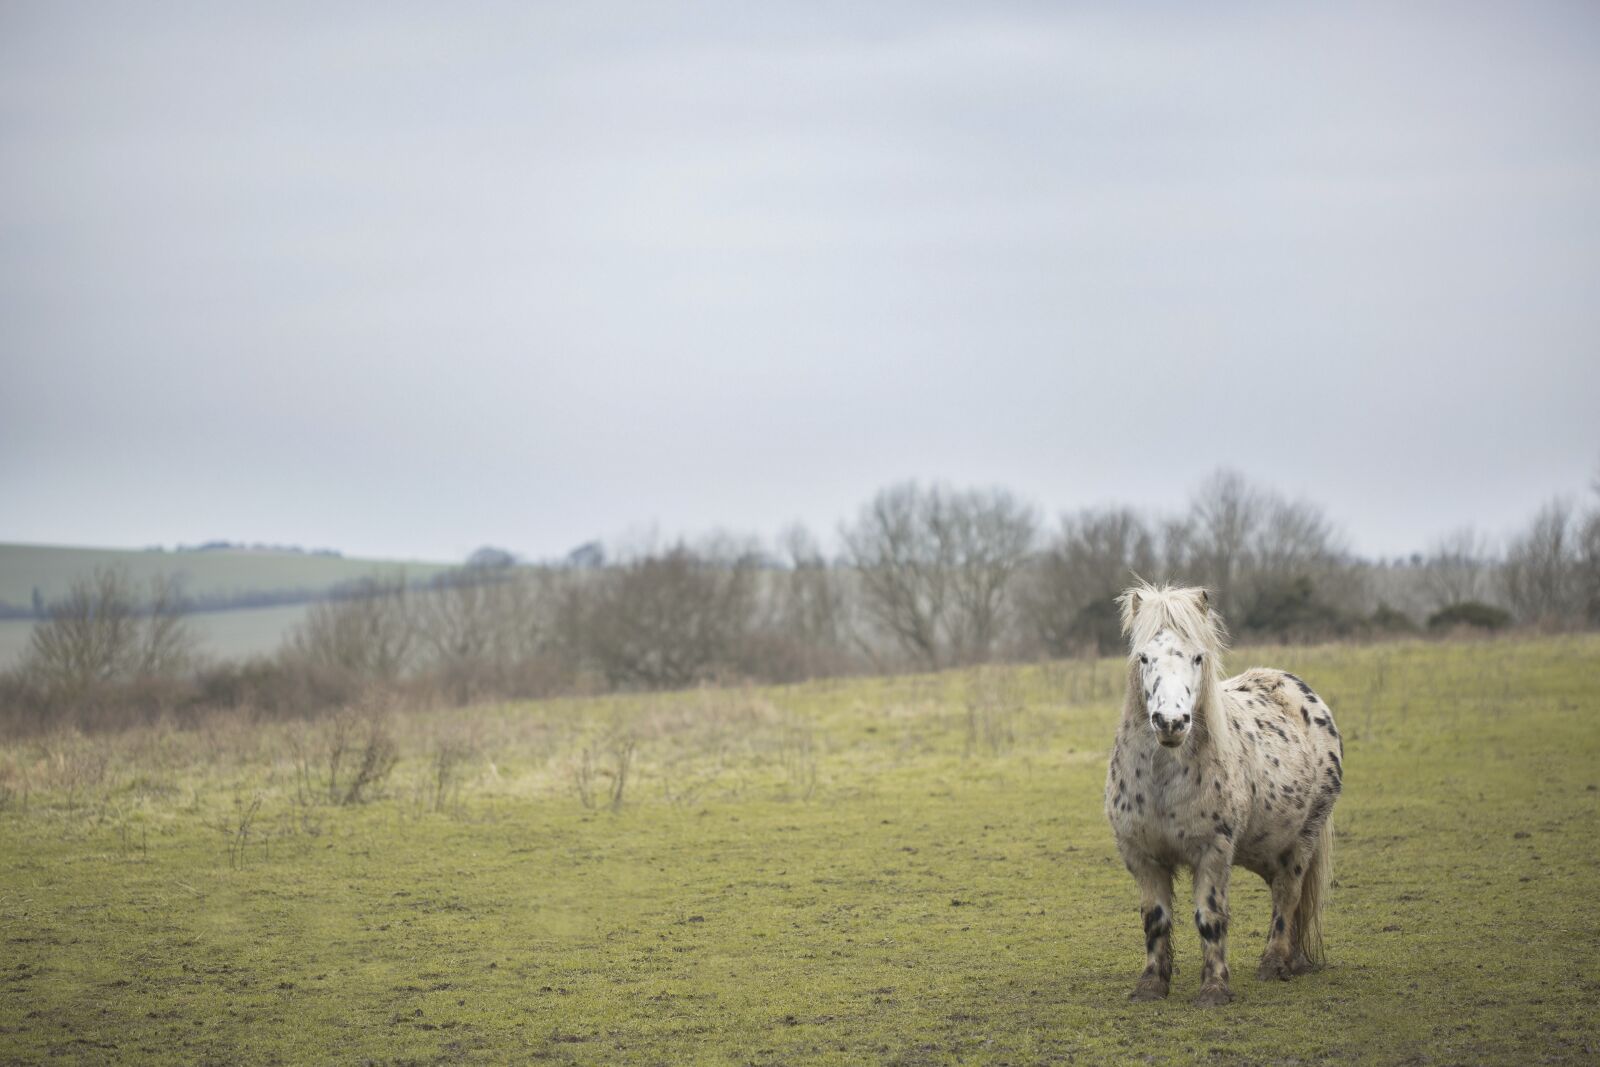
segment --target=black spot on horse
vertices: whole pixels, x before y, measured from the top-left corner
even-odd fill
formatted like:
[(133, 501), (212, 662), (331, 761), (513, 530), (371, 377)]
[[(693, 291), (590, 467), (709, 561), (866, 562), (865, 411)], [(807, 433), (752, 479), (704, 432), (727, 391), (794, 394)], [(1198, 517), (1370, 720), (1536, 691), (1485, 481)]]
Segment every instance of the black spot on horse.
[(1285, 848), (1278, 857), (1280, 866), (1288, 869), (1292, 856), (1292, 851)]
[(1274, 919), (1274, 931), (1279, 934), (1283, 933), (1285, 928), (1285, 923), (1283, 917), (1280, 915)]
[(1225, 936), (1228, 924), (1227, 916), (1217, 915), (1213, 921), (1208, 923), (1203, 920), (1202, 912), (1196, 910), (1196, 923), (1198, 931), (1202, 940), (1208, 942), (1218, 942)]

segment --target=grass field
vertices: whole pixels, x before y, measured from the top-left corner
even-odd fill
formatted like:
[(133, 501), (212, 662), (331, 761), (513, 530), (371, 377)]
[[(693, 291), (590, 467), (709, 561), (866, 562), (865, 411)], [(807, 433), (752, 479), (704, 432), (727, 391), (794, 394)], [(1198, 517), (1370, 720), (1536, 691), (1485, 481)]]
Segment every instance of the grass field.
[(328, 782), (336, 725), (243, 725), (32, 742), (0, 750), (0, 1060), (23, 1062), (1037, 1063), (1593, 1063), (1600, 1054), (1600, 847), (1600, 637), (1242, 651), (1231, 665), (1270, 664), (1300, 672), (1333, 704), (1348, 742), (1327, 969), (1287, 985), (1252, 979), (1269, 905), (1263, 885), (1236, 871), (1231, 946), (1237, 1001), (1227, 1009), (1196, 1009), (1198, 937), (1181, 930), (1173, 998), (1152, 1006), (1126, 1002), (1144, 955), (1135, 894), (1099, 809), (1104, 766), (1120, 697), (1120, 666), (1109, 661), (756, 689), (569, 701), (340, 719), (358, 750), (374, 722), (398, 745), (399, 765), (367, 802), (344, 805), (353, 755)]

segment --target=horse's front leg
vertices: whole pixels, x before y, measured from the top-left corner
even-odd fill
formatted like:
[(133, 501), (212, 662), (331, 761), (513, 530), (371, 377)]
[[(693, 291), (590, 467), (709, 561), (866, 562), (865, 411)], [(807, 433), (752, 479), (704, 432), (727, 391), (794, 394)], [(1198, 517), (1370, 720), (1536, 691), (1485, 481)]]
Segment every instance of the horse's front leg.
[(1167, 997), (1173, 968), (1173, 958), (1171, 938), (1172, 916), (1173, 871), (1147, 859), (1131, 860), (1129, 864), (1140, 890), (1141, 898), (1141, 913), (1147, 953), (1147, 964), (1130, 996), (1135, 1001), (1155, 1000)]
[(1228, 918), (1228, 885), (1232, 862), (1231, 850), (1212, 848), (1194, 867), (1195, 918), (1202, 945), (1203, 961), (1201, 973), (1201, 989), (1194, 1002), (1200, 1006), (1211, 1006), (1229, 1003), (1232, 998), (1226, 957)]

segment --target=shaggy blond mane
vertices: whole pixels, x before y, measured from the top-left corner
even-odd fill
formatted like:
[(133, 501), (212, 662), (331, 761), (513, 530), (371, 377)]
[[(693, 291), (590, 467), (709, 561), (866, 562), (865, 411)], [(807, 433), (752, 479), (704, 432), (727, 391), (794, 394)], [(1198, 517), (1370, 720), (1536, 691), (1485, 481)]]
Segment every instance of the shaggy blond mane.
[(1166, 584), (1156, 585), (1142, 581), (1116, 598), (1120, 607), (1122, 633), (1130, 639), (1130, 657), (1136, 654), (1134, 650), (1150, 641), (1161, 629), (1169, 629), (1183, 641), (1205, 652), (1209, 661), (1217, 661), (1228, 651), (1227, 634), (1220, 619), (1210, 610), (1208, 590), (1197, 587), (1177, 587)]

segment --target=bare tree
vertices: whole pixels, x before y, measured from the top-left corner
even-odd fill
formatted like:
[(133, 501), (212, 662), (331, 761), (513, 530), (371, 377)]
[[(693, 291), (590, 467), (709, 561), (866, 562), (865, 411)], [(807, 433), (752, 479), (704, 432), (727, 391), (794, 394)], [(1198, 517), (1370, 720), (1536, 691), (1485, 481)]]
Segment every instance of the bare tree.
[(1487, 538), (1471, 527), (1462, 527), (1437, 540), (1422, 564), (1422, 585), (1428, 599), (1427, 608), (1431, 612), (1456, 604), (1487, 599), (1488, 579), (1492, 552)]
[(48, 608), (48, 619), (33, 628), (27, 665), (48, 691), (63, 695), (81, 693), (97, 685), (124, 680), (132, 674), (138, 655), (139, 623), (133, 590), (123, 570), (97, 569), (91, 576), (73, 582), (65, 598)]
[(613, 685), (636, 687), (678, 687), (702, 681), (736, 662), (752, 621), (755, 589), (755, 554), (724, 540), (715, 541), (698, 551), (681, 543), (661, 553), (653, 552), (614, 566), (596, 575), (587, 592), (582, 624), (586, 652)]
[(841, 529), (842, 537), (861, 584), (864, 611), (920, 665), (933, 669), (951, 662), (980, 662), (989, 658), (1011, 615), (1011, 583), (1031, 550), (1038, 524), (1034, 511), (1002, 488), (953, 492), (937, 487), (926, 489), (910, 482), (883, 489), (863, 508), (856, 522)]
[(953, 493), (946, 508), (935, 510), (934, 515), (948, 524), (948, 531), (942, 538), (952, 546), (953, 568), (950, 583), (952, 611), (948, 626), (951, 651), (957, 663), (979, 663), (989, 661), (1001, 636), (1011, 621), (1013, 581), (1030, 554), (1037, 537), (1037, 512), (1004, 489), (994, 488)]
[(1315, 504), (1287, 499), (1277, 493), (1251, 486), (1236, 472), (1222, 469), (1208, 479), (1194, 496), (1188, 516), (1167, 528), (1166, 545), (1170, 572), (1211, 588), (1219, 611), (1233, 626), (1281, 636), (1336, 630), (1347, 624), (1363, 599), (1362, 581), (1331, 521)]
[(1579, 575), (1582, 536), (1571, 501), (1556, 498), (1541, 508), (1523, 534), (1512, 541), (1508, 548), (1503, 573), (1507, 597), (1513, 609), (1523, 621), (1547, 625), (1567, 625), (1581, 617), (1582, 598)]
[(1062, 656), (1086, 647), (1100, 653), (1121, 643), (1114, 598), (1137, 577), (1154, 578), (1159, 570), (1154, 538), (1139, 515), (1126, 507), (1101, 510), (1086, 510), (1062, 518), (1058, 532), (1031, 566), (1020, 606), (1034, 644), (1047, 655)]
[(410, 665), (416, 627), (408, 587), (403, 574), (365, 578), (346, 591), (339, 598), (314, 604), (287, 640), (289, 649), (313, 667), (343, 672), (362, 681), (388, 683), (398, 680)]
[(532, 574), (504, 560), (489, 564), (472, 565), (436, 576), (416, 599), (417, 630), (429, 668), (458, 702), (465, 702), (487, 694), (526, 695), (516, 676), (543, 651), (547, 633)]
[(1241, 573), (1247, 566), (1252, 540), (1265, 521), (1269, 501), (1236, 471), (1224, 469), (1216, 472), (1202, 485), (1193, 498), (1188, 521), (1183, 530), (1184, 559), (1171, 561), (1184, 570), (1191, 579), (1210, 588), (1215, 596), (1215, 603), (1224, 618), (1233, 618), (1239, 601), (1237, 586)]
[(176, 581), (163, 575), (152, 580), (149, 597), (142, 603), (124, 570), (100, 569), (72, 583), (65, 599), (47, 608), (47, 618), (33, 629), (25, 668), (48, 692), (61, 697), (79, 696), (98, 686), (150, 679), (174, 679), (194, 664), (195, 639), (184, 618), (184, 605)]
[(843, 527), (840, 533), (861, 585), (863, 608), (869, 618), (884, 629), (915, 661), (930, 669), (940, 666), (942, 650), (941, 630), (947, 606), (951, 548), (938, 537), (945, 525), (928, 514), (942, 506), (938, 492), (926, 492), (912, 481), (881, 490), (862, 510), (855, 524)]
[(795, 524), (782, 531), (777, 542), (785, 566), (774, 574), (766, 630), (770, 638), (764, 653), (772, 660), (763, 676), (776, 678), (820, 676), (842, 670), (848, 660), (849, 606), (844, 578), (827, 562), (815, 538), (803, 525)]
[(1591, 626), (1600, 626), (1600, 466), (1590, 484), (1595, 499), (1580, 525), (1577, 568), (1579, 575), (1578, 583), (1585, 622)]

